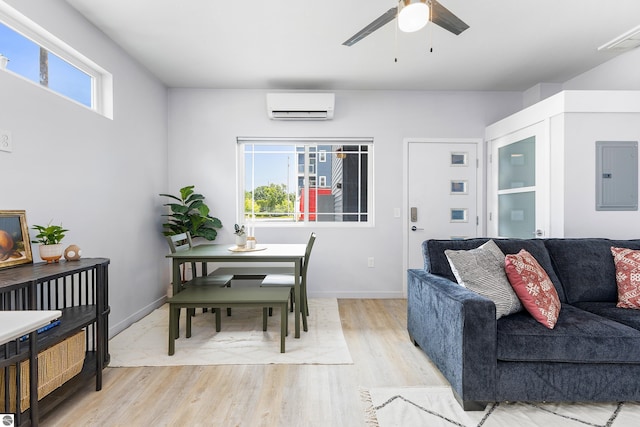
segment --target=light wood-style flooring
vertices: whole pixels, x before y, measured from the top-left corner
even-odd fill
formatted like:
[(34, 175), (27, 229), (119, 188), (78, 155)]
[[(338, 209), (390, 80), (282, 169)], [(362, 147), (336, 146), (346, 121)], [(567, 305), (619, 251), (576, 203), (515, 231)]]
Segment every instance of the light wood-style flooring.
[(344, 334), (354, 362), (352, 365), (243, 365), (122, 368), (108, 368), (104, 371), (103, 390), (96, 393), (94, 383), (88, 384), (83, 391), (61, 405), (41, 420), (41, 426), (288, 426), (365, 426), (364, 407), (360, 392), (362, 388), (398, 386), (443, 385), (447, 383), (420, 349), (412, 345), (406, 329), (406, 299), (345, 299), (338, 302)]

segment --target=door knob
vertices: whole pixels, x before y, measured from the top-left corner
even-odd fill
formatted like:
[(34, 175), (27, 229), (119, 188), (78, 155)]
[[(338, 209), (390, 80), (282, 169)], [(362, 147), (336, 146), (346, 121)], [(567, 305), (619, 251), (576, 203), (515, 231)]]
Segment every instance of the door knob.
[(414, 226), (411, 227), (411, 231), (415, 231), (424, 230), (423, 228), (419, 228), (414, 225)]

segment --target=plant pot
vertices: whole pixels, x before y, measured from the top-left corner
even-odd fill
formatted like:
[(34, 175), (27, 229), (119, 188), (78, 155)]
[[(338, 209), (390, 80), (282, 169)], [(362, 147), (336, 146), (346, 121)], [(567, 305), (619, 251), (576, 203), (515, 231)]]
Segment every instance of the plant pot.
[(48, 263), (58, 262), (58, 260), (62, 257), (63, 253), (63, 244), (55, 244), (51, 245), (39, 245), (39, 252), (40, 258)]
[(241, 236), (237, 235), (236, 236), (236, 243), (237, 247), (242, 248), (246, 247), (247, 239), (247, 238), (246, 234)]

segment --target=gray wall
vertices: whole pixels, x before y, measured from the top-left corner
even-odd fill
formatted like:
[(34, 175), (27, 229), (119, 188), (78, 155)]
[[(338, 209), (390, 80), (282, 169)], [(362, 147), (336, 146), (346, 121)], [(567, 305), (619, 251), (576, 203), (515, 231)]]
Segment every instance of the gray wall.
[[(206, 196), (215, 215), (220, 218), (225, 226), (219, 235), (220, 242), (232, 243), (232, 226), (236, 221), (236, 136), (285, 137), (344, 136), (374, 137), (374, 200), (375, 228), (338, 228), (326, 222), (313, 229), (318, 233), (310, 268), (309, 291), (311, 296), (336, 297), (402, 297), (403, 271), (402, 249), (403, 235), (402, 219), (393, 217), (393, 208), (402, 208), (403, 170), (403, 139), (408, 137), (457, 138), (482, 138), (485, 126), (518, 110), (522, 101), (521, 94), (513, 92), (433, 92), (341, 91), (336, 93), (335, 117), (332, 121), (314, 122), (273, 121), (267, 118), (264, 90), (242, 90), (169, 89), (169, 186), (174, 192), (183, 186), (193, 184)], [(283, 229), (256, 229), (257, 240), (265, 242), (305, 242), (308, 236), (309, 229), (290, 227)], [(375, 268), (367, 268), (367, 257), (375, 257)]]
[(640, 90), (640, 52), (640, 48), (636, 48), (632, 50), (614, 58), (603, 64), (577, 76), (569, 80), (563, 84), (563, 90)]
[[(12, 131), (13, 153), (0, 152), (0, 169), (3, 179), (0, 189), (0, 209), (25, 209), (29, 226), (34, 224), (61, 223), (70, 230), (63, 242), (65, 246), (74, 243), (82, 248), (83, 257), (110, 257), (110, 324), (112, 333), (119, 331), (160, 301), (166, 291), (166, 280), (163, 269), (167, 248), (159, 233), (160, 192), (166, 190), (167, 150), (167, 89), (146, 70), (142, 68), (111, 41), (87, 22), (63, 1), (13, 0), (8, 3), (113, 74), (114, 78), (114, 120), (109, 119), (6, 72), (0, 72), (0, 128)], [(33, 245), (34, 261), (39, 261), (37, 245)]]
[[(64, 243), (81, 245), (85, 257), (110, 257), (111, 333), (118, 332), (161, 302), (169, 282), (169, 263), (164, 257), (168, 249), (160, 233), (161, 192), (176, 192), (182, 186), (194, 183), (226, 226), (220, 235), (220, 242), (231, 242), (231, 226), (235, 221), (235, 136), (370, 136), (375, 138), (375, 227), (362, 229), (321, 228), (311, 267), (310, 293), (321, 296), (400, 296), (402, 292), (402, 220), (393, 216), (393, 209), (402, 205), (402, 140), (407, 137), (458, 138), (482, 137), (486, 126), (520, 109), (523, 100), (520, 93), (338, 91), (335, 120), (328, 122), (271, 122), (266, 117), (264, 91), (234, 90), (170, 89), (168, 102), (166, 87), (63, 1), (7, 0), (9, 4), (114, 74), (114, 120), (109, 120), (9, 74), (0, 72), (0, 128), (13, 132), (14, 153), (0, 152), (0, 169), (5, 180), (0, 191), (0, 209), (26, 209), (29, 225), (62, 222), (70, 231)], [(640, 75), (630, 73), (640, 65), (640, 50), (636, 50), (565, 83), (564, 89), (640, 89)], [(258, 230), (258, 238), (264, 241), (300, 241), (306, 239), (309, 231), (295, 228), (285, 230)], [(375, 256), (376, 268), (366, 268), (368, 256)]]

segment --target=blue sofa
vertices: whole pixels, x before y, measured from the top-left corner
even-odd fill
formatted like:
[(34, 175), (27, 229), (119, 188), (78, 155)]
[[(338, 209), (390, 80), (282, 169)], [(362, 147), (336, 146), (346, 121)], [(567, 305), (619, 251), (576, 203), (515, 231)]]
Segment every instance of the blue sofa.
[(513, 254), (524, 248), (533, 255), (552, 280), (561, 301), (561, 309), (555, 329), (547, 329), (524, 310), (496, 320), (495, 304), (490, 300), (457, 284), (444, 253), (445, 249), (466, 250), (477, 248), (489, 238), (464, 240), (428, 240), (423, 243), (424, 269), (408, 269), (408, 331), (413, 342), (425, 352), (450, 383), (456, 397), (465, 410), (482, 410), (488, 402), (509, 401), (640, 401), (640, 310), (617, 308), (617, 287), (611, 246), (640, 250), (640, 240), (613, 240), (597, 238), (571, 239), (493, 239), (504, 254)]

